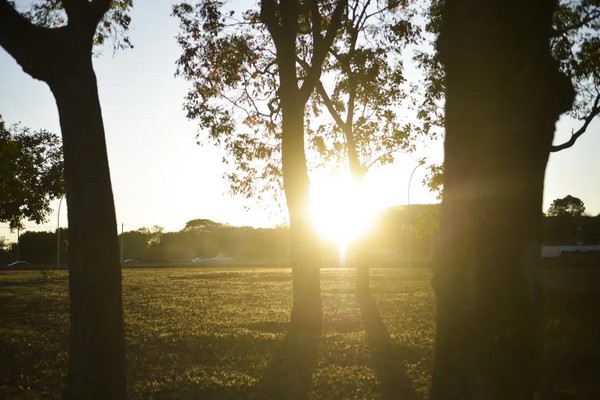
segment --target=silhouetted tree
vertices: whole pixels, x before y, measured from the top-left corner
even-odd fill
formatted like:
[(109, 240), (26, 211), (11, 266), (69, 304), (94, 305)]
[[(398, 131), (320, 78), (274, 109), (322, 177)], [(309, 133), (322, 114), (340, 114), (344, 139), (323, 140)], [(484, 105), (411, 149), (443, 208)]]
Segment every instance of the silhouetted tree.
[(44, 130), (33, 132), (17, 125), (8, 128), (0, 115), (0, 194), (0, 222), (8, 222), (11, 229), (23, 228), (22, 221), (26, 219), (39, 223), (44, 222), (51, 211), (50, 202), (64, 194), (62, 153), (60, 139), (54, 134)]
[[(55, 1), (45, 0), (34, 4), (30, 12), (21, 15), (8, 0), (0, 0), (0, 44), (29, 75), (48, 84), (57, 103), (63, 140), (65, 189), (67, 197), (69, 228), (69, 280), (71, 320), (68, 373), (65, 397), (69, 399), (126, 399), (126, 375), (121, 290), (121, 277), (114, 205), (106, 149), (104, 129), (92, 60), (93, 45), (104, 42), (105, 37), (118, 36), (129, 24), (128, 10), (132, 0)], [(127, 38), (119, 42), (123, 46), (128, 46)]]
[(189, 221), (185, 223), (184, 230), (186, 231), (205, 232), (209, 233), (225, 226), (221, 223), (215, 222), (209, 219), (194, 219)]
[[(207, 129), (210, 137), (225, 146), (236, 163), (240, 174), (282, 177), (290, 221), (291, 259), (293, 279), (293, 299), (292, 324), (304, 328), (321, 325), (321, 308), (319, 274), (320, 258), (317, 239), (308, 212), (309, 180), (305, 150), (305, 107), (321, 75), (323, 63), (342, 23), (347, 1), (294, 1), (285, 3), (271, 0), (260, 1), (260, 11), (250, 9), (239, 19), (234, 18), (235, 12), (223, 12), (221, 1), (205, 0), (194, 7), (186, 3), (174, 7), (174, 14), (180, 19), (183, 33), (177, 38), (184, 52), (178, 63), (180, 73), (193, 82), (194, 88), (188, 95), (186, 106), (188, 116), (198, 120), (201, 128)], [(230, 177), (234, 191), (253, 194), (253, 182), (235, 173)], [(235, 134), (238, 120), (253, 130), (254, 134)], [(258, 169), (251, 163), (256, 160), (267, 163)]]
[(550, 206), (548, 210), (547, 215), (552, 216), (558, 216), (579, 217), (583, 215), (585, 211), (585, 206), (582, 200), (576, 197), (570, 196), (572, 195), (567, 195), (566, 197), (554, 200)]
[(555, 125), (560, 114), (570, 109), (574, 98), (573, 86), (551, 54), (552, 22), (557, 3), (551, 0), (538, 0), (527, 3), (503, 0), (446, 0), (443, 5), (438, 50), (445, 72), (445, 150), (444, 195), (441, 209), (439, 247), (435, 255), (433, 284), (436, 298), (436, 343), (431, 399), (532, 399), (539, 380), (542, 344), (542, 324), (539, 274), (543, 184), (546, 165), (551, 148)]

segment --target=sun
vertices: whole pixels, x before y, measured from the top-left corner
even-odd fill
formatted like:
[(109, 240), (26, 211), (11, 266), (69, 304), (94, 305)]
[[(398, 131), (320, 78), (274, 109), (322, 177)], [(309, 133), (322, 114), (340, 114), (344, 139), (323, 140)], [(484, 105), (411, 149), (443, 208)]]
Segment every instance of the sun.
[(311, 213), (318, 235), (324, 240), (336, 243), (339, 249), (341, 257), (345, 257), (348, 246), (365, 236), (370, 230), (379, 208), (377, 200), (373, 197), (372, 193), (363, 182), (357, 182), (348, 174), (339, 174), (333, 175), (320, 175), (311, 177)]

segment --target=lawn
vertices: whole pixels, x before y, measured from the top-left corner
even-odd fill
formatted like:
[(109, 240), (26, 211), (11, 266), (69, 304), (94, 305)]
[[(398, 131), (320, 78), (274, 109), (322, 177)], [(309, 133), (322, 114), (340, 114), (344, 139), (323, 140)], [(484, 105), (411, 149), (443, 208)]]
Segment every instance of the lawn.
[[(432, 273), (426, 269), (386, 269), (372, 270), (371, 296), (358, 299), (354, 292), (354, 271), (341, 269), (327, 269), (322, 272), (324, 326), (321, 338), (300, 343), (286, 336), (291, 305), (291, 281), (289, 269), (131, 269), (123, 271), (123, 292), (126, 324), (130, 398), (135, 399), (381, 399), (425, 399), (428, 390), (434, 342), (433, 297), (429, 282)], [(67, 277), (65, 272), (53, 274), (45, 281), (39, 271), (0, 272), (0, 399), (58, 399), (66, 370), (68, 319)], [(547, 308), (547, 325), (545, 399), (600, 399), (600, 270), (546, 270), (544, 274)]]

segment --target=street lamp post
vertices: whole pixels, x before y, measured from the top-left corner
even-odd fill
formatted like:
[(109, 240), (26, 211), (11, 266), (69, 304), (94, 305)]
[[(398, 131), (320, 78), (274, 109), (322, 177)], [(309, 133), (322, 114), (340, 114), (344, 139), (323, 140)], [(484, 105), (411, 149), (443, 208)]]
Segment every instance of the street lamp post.
[(21, 227), (17, 226), (17, 249), (16, 253), (17, 257), (16, 261), (19, 261), (20, 259), (20, 228)]
[(59, 202), (57, 214), (57, 270), (60, 269), (60, 218), (60, 211), (63, 197), (59, 198)]
[[(407, 194), (407, 209), (406, 213), (407, 223), (407, 227), (410, 227), (410, 192), (412, 180), (415, 173), (418, 168), (424, 164), (424, 160), (417, 160), (417, 165), (413, 169), (410, 175), (408, 183)], [(406, 229), (406, 257), (407, 267), (411, 267), (410, 248), (410, 229)]]

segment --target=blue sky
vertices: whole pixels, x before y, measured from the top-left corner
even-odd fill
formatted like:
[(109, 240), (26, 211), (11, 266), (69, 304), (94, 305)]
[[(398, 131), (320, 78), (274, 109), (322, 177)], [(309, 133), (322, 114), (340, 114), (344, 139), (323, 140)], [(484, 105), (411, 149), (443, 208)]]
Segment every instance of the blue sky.
[[(133, 9), (130, 35), (135, 48), (114, 54), (108, 46), (94, 61), (103, 113), (118, 223), (125, 223), (125, 231), (158, 224), (168, 230), (180, 230), (189, 219), (206, 218), (233, 224), (268, 226), (283, 222), (282, 217), (245, 200), (228, 196), (226, 183), (221, 179), (223, 154), (218, 149), (196, 146), (196, 124), (186, 120), (182, 107), (187, 85), (183, 80), (174, 78), (175, 62), (180, 52), (175, 40), (178, 29), (177, 22), (170, 14), (171, 1), (136, 2)], [(600, 172), (600, 123), (596, 120), (573, 148), (551, 156), (547, 172), (544, 211), (553, 199), (570, 194), (581, 198), (592, 215), (600, 214), (600, 192), (596, 174)], [(0, 48), (0, 113), (8, 124), (18, 122), (34, 129), (46, 129), (59, 133), (58, 115), (53, 97), (45, 84), (26, 75), (9, 55)], [(387, 182), (374, 190), (383, 205), (406, 204), (408, 177), (416, 162), (401, 155), (396, 164), (373, 172), (376, 182)], [(435, 197), (422, 187), (424, 168), (418, 168), (411, 184), (411, 203), (435, 201)], [(47, 223), (37, 227), (32, 222), (24, 222), (28, 230), (53, 230), (56, 226), (56, 214), (52, 214)], [(420, 150), (419, 155), (432, 154), (434, 159), (440, 159), (442, 143), (438, 142)], [(566, 120), (560, 122), (556, 143), (567, 138), (573, 124)], [(6, 225), (0, 225), (0, 236), (11, 237)], [(60, 226), (66, 226), (66, 212), (63, 204)]]

